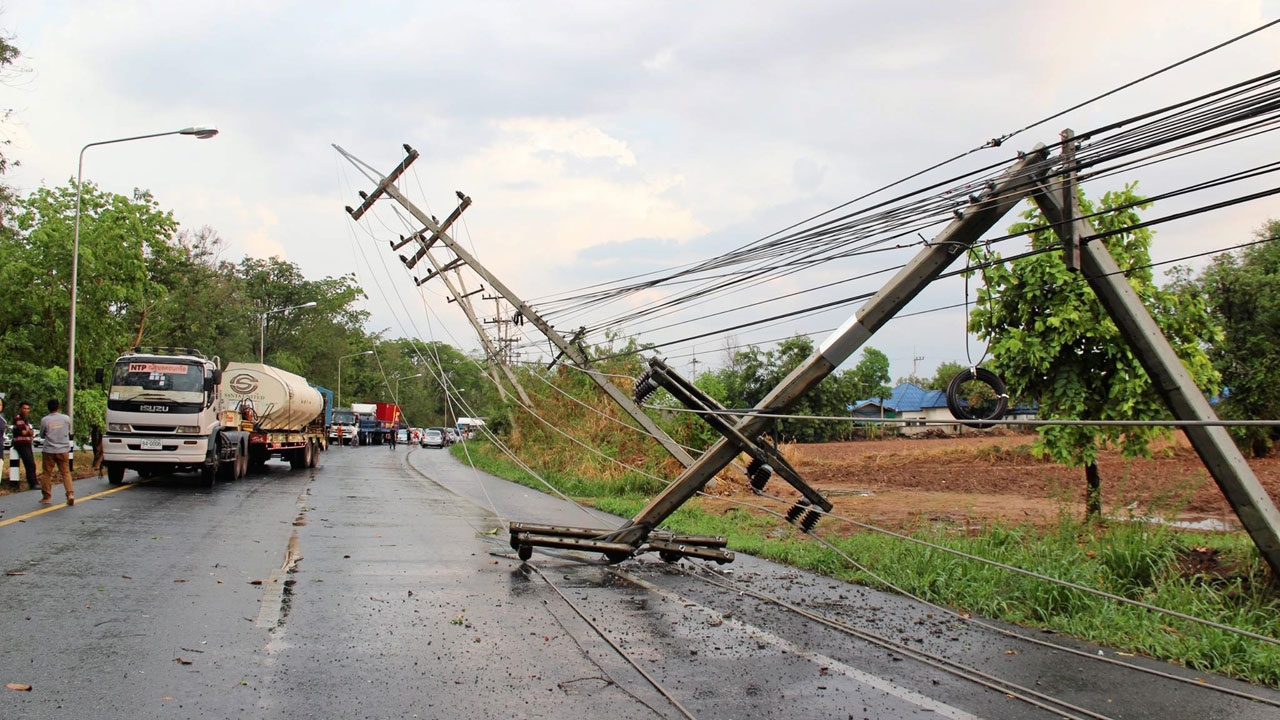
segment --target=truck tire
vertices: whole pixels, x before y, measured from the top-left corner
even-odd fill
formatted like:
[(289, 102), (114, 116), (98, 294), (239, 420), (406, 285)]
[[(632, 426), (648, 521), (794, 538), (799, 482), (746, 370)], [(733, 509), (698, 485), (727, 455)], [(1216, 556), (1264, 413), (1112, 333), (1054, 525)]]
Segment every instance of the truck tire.
[(200, 475), (200, 486), (207, 489), (213, 488), (216, 482), (219, 467), (215, 457), (214, 462), (205, 464), (201, 466)]
[(315, 441), (311, 444), (310, 451), (310, 456), (308, 466), (310, 468), (317, 468), (319, 463), (320, 445), (319, 441)]
[(309, 443), (306, 447), (290, 451), (289, 460), (290, 465), (293, 470), (298, 470), (306, 467), (310, 448)]
[(122, 484), (125, 471), (124, 465), (111, 464), (107, 466), (108, 481), (112, 485), (118, 485)]
[(236, 470), (237, 479), (245, 477), (248, 473), (249, 462), (247, 450), (243, 448), (237, 455)]

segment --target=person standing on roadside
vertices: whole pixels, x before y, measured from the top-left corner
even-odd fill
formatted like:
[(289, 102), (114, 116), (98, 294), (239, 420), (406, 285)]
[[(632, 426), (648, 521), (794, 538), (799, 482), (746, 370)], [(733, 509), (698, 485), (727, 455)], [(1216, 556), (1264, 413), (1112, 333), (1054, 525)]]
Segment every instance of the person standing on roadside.
[(39, 482), (34, 459), (32, 444), (34, 430), (28, 418), (30, 404), (22, 401), (18, 406), (18, 413), (13, 420), (13, 446), (17, 451), (24, 467), (27, 485), (28, 489), (35, 490)]
[[(6, 436), (7, 428), (7, 421), (3, 415), (4, 405), (4, 400), (0, 397), (0, 448), (3, 448), (3, 440)], [(0, 478), (0, 485), (7, 485), (9, 481), (8, 468), (9, 462), (7, 462), (10, 453), (6, 452), (3, 455), (4, 462), (0, 466), (0, 473), (4, 473)], [(15, 486), (14, 490), (19, 489)]]
[(60, 405), (56, 399), (50, 399), (47, 404), (48, 412), (41, 420), (40, 431), (44, 441), (42, 452), (43, 473), (41, 477), (42, 504), (50, 504), (52, 500), (53, 473), (55, 469), (60, 472), (65, 491), (67, 505), (74, 505), (74, 488), (68, 462), (71, 446), (72, 431), (70, 418), (59, 411)]

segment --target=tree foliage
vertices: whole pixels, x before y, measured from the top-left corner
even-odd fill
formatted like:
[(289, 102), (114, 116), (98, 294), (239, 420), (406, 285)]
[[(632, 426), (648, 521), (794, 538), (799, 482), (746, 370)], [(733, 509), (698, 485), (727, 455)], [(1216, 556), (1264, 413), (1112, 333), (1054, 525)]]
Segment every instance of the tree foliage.
[[(814, 352), (814, 343), (806, 336), (798, 335), (780, 343), (770, 351), (752, 346), (730, 352), (727, 366), (700, 375), (695, 384), (728, 408), (749, 408), (758, 405), (770, 391)], [(883, 352), (867, 347), (855, 367), (829, 376), (802, 397), (788, 410), (788, 414), (822, 416), (849, 416), (848, 406), (859, 399), (882, 398), (889, 396), (889, 360)], [(851, 426), (822, 420), (788, 419), (778, 423), (779, 437), (802, 442), (824, 442), (846, 437)]]
[[(1187, 277), (1183, 287), (1190, 298), (1203, 298), (1224, 332), (1223, 339), (1210, 347), (1210, 355), (1227, 391), (1220, 406), (1221, 416), (1238, 419), (1280, 419), (1280, 306), (1280, 242), (1280, 220), (1271, 220), (1255, 233), (1259, 244), (1220, 256), (1194, 281)], [(1280, 439), (1280, 429), (1273, 427), (1242, 427), (1231, 429), (1240, 442), (1248, 447), (1256, 457), (1266, 456)]]
[[(437, 360), (459, 386), (471, 388), (472, 410), (482, 416), (499, 403), (474, 360), (451, 347), (385, 339), (364, 329), (369, 315), (356, 304), (364, 296), (353, 274), (309, 280), (297, 265), (280, 258), (225, 260), (223, 243), (214, 229), (182, 230), (173, 216), (147, 191), (135, 191), (131, 197), (107, 192), (86, 181), (82, 190), (76, 338), (76, 431), (83, 438), (94, 424), (102, 426), (106, 400), (92, 373), (135, 345), (192, 348), (224, 361), (257, 362), (260, 331), (265, 340), (265, 362), (299, 374), (318, 385), (337, 387), (338, 358), (376, 348), (376, 355), (347, 358), (343, 379), (343, 403), (391, 401), (397, 377), (423, 375), (399, 382), (406, 418), (415, 425), (442, 424), (455, 417), (438, 380)], [(29, 400), (39, 415), (47, 399), (65, 397), (75, 197), (74, 182), (62, 187), (42, 188), (14, 201), (8, 212), (10, 232), (0, 234), (0, 388), (12, 401)], [(311, 302), (316, 306), (284, 312), (264, 312)]]
[[(1086, 282), (1066, 266), (1061, 253), (1051, 251), (993, 265), (982, 272), (985, 281), (970, 317), (970, 330), (990, 341), (991, 367), (1004, 378), (1013, 399), (1036, 403), (1041, 419), (1094, 419), (1105, 420), (1160, 419), (1169, 412), (1153, 390), (1153, 384)], [(1150, 229), (1130, 229), (1102, 240), (1121, 268), (1134, 268), (1126, 276), (1200, 387), (1209, 392), (1216, 391), (1217, 375), (1202, 344), (1215, 341), (1221, 334), (1201, 300), (1157, 286), (1149, 267)], [(1086, 467), (1088, 512), (1093, 516), (1101, 512), (1100, 484), (1096, 465), (1100, 449), (1117, 445), (1126, 457), (1147, 455), (1152, 439), (1169, 431), (1154, 427), (1050, 426), (1040, 428), (1037, 448), (1058, 462)], [(1119, 191), (1107, 192), (1096, 205), (1081, 196), (1083, 210), (1099, 232), (1122, 230), (1139, 224), (1138, 210), (1146, 207), (1132, 184)], [(1053, 248), (1060, 242), (1035, 207), (1023, 213), (1023, 221), (1010, 227), (1010, 233), (1030, 232), (1032, 249)], [(974, 251), (976, 264), (1000, 259), (999, 254), (989, 250)]]

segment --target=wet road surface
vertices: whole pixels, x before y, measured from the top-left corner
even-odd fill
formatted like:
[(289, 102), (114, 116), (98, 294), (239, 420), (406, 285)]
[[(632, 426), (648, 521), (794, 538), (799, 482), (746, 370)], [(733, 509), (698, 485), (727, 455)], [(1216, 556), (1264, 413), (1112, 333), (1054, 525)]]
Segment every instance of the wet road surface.
[[(103, 480), (80, 480), (75, 507), (56, 506), (36, 516), (38, 492), (0, 498), (0, 681), (32, 685), (31, 692), (0, 690), (0, 718), (299, 717), (651, 718), (658, 717), (751, 718), (973, 717), (1275, 718), (1280, 708), (1098, 663), (1092, 656), (1116, 657), (1112, 651), (1075, 643), (1082, 655), (1049, 650), (969, 625), (893, 596), (821, 578), (744, 556), (724, 568), (686, 561), (672, 566), (646, 558), (608, 567), (561, 555), (535, 554), (531, 568), (509, 556), (504, 520), (611, 527), (617, 520), (476, 472), (438, 449), (331, 448), (315, 470), (294, 471), (273, 462), (266, 473), (201, 491), (193, 478), (177, 477), (112, 488)], [(1147, 661), (1148, 666), (1280, 701), (1280, 694)], [(830, 620), (822, 626), (798, 611)]]

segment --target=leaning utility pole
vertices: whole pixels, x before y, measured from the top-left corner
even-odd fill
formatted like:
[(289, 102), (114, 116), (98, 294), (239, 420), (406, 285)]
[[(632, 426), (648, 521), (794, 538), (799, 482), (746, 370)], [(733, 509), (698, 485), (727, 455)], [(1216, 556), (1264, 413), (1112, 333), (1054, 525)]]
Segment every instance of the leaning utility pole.
[[(1084, 218), (1079, 206), (1073, 156), (1075, 136), (1069, 129), (1063, 133), (1063, 166), (1062, 181), (1042, 184), (1032, 197), (1061, 240), (1068, 267), (1081, 273), (1151, 379), (1155, 389), (1177, 420), (1212, 422), (1219, 418), (1101, 239), (1093, 237), (1097, 233)], [(1276, 576), (1280, 578), (1280, 512), (1223, 426), (1191, 423), (1181, 428)]]
[[(382, 178), (372, 194), (362, 195), (364, 201), (358, 210), (362, 214), (382, 193), (390, 197), (408, 211), (425, 229), (415, 235), (424, 252), (429, 250), (431, 243), (439, 241), (455, 254), (459, 260), (472, 268), (495, 291), (504, 297), (515, 308), (515, 317), (528, 320), (566, 357), (585, 373), (648, 434), (658, 441), (668, 452), (686, 467), (693, 465), (693, 458), (655, 423), (632, 399), (629, 394), (621, 390), (604, 375), (592, 368), (587, 353), (579, 346), (577, 338), (567, 339), (448, 234), (445, 228), (427, 213), (420, 209), (395, 187), (394, 182), (418, 156), (417, 151), (404, 144), (407, 155), (392, 173)], [(354, 165), (369, 167), (335, 144), (334, 148)], [(473, 321), (479, 333), (484, 337), (482, 326)], [(459, 193), (465, 204), (470, 204), (470, 199)], [(430, 234), (430, 242), (422, 238), (423, 234)], [(486, 337), (484, 341), (487, 348), (492, 348)]]
[[(400, 260), (411, 270), (420, 261), (425, 258), (433, 268), (423, 277), (414, 280), (419, 287), (434, 277), (440, 277), (450, 294), (449, 302), (456, 301), (477, 333), (490, 363), (497, 366), (515, 389), (521, 401), (527, 406), (531, 406), (531, 401), (509, 366), (502, 363), (499, 354), (490, 341), (467, 299), (471, 294), (457, 288), (447, 275), (447, 271), (456, 269), (462, 261), (459, 257), (442, 265), (430, 251), (434, 244), (471, 204), (471, 199), (459, 193), (460, 204), (446, 219), (443, 224), (438, 224), (431, 217), (430, 235), (426, 236), (426, 229), (391, 242), (392, 251), (397, 250), (414, 241), (420, 246), (412, 257), (401, 255)], [(382, 194), (395, 191), (394, 183), (418, 156), (417, 151), (405, 145), (406, 157), (391, 173), (383, 177), (372, 193), (359, 192), (363, 202), (355, 208), (348, 206), (346, 210), (353, 220), (358, 220)], [(356, 159), (338, 146), (332, 146), (359, 168)], [(505, 395), (506, 391), (495, 375), (494, 379), (499, 391)], [(417, 215), (430, 218), (415, 207), (410, 211)]]

